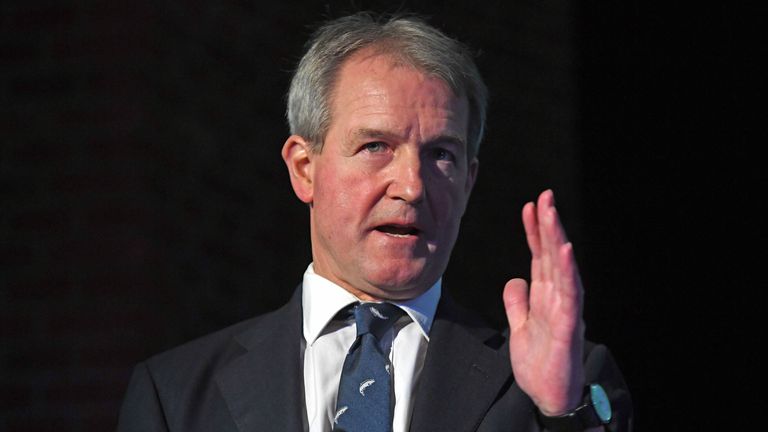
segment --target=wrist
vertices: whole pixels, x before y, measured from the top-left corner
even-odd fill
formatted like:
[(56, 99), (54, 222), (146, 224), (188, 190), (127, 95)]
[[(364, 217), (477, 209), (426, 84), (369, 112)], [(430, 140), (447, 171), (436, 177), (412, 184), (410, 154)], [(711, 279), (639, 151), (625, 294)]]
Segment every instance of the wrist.
[(583, 404), (582, 399), (584, 398), (580, 397), (575, 402), (567, 404), (564, 408), (549, 408), (542, 405), (537, 404), (538, 412), (542, 415), (548, 417), (558, 417), (566, 415), (571, 412), (575, 411), (577, 408)]
[(585, 398), (586, 385), (584, 380), (580, 380), (580, 382), (574, 384), (568, 394), (560, 398), (550, 399), (546, 401), (534, 399), (534, 402), (540, 413), (548, 417), (556, 417), (564, 415), (575, 410), (584, 403)]
[(551, 415), (540, 408), (538, 414), (538, 419), (542, 426), (549, 431), (554, 432), (573, 432), (589, 430), (610, 423), (612, 415), (610, 403), (604, 390), (599, 384), (592, 384), (585, 387), (581, 402), (574, 408), (566, 412), (555, 415)]

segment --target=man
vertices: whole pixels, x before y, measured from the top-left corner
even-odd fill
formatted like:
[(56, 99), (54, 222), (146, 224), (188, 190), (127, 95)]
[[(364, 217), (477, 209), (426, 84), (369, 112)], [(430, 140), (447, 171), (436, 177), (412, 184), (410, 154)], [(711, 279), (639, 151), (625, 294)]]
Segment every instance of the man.
[[(544, 191), (535, 203), (525, 205), (522, 216), (532, 257), (532, 286), (520, 279), (509, 280), (503, 294), (510, 329), (502, 334), (488, 328), (441, 293), (441, 283), (478, 170), (477, 153), (485, 121), (486, 89), (470, 56), (462, 45), (417, 19), (403, 18), (383, 21), (361, 14), (332, 21), (317, 31), (292, 80), (287, 112), (292, 134), (281, 149), (295, 194), (309, 207), (313, 261), (291, 302), (278, 311), (244, 322), (155, 357), (136, 367), (120, 417), (120, 431), (383, 430), (446, 431), (631, 430), (631, 404), (623, 380), (606, 349), (583, 341), (582, 288), (572, 249), (559, 222), (552, 191)], [(363, 309), (381, 319), (393, 317), (374, 337), (364, 333)], [(355, 373), (365, 370), (387, 370), (373, 379), (350, 381)], [(375, 400), (362, 415), (355, 404)]]

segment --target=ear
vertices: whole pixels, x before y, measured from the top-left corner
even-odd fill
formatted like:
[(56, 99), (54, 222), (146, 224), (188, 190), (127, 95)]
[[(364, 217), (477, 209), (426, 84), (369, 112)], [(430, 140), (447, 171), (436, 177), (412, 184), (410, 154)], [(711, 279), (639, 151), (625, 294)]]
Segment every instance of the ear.
[(287, 166), (292, 186), (295, 193), (300, 200), (307, 204), (311, 204), (313, 200), (313, 167), (312, 163), (313, 155), (310, 145), (304, 138), (298, 135), (291, 135), (286, 141), (281, 152), (282, 157)]
[(473, 188), (476, 180), (479, 168), (479, 161), (475, 156), (470, 162), (468, 166), (467, 176), (464, 187), (465, 187), (465, 195), (464, 208), (462, 212), (466, 211), (467, 205)]
[(468, 198), (475, 184), (479, 168), (479, 161), (477, 157), (473, 157), (468, 166), (468, 170), (466, 182), (465, 187), (465, 192)]

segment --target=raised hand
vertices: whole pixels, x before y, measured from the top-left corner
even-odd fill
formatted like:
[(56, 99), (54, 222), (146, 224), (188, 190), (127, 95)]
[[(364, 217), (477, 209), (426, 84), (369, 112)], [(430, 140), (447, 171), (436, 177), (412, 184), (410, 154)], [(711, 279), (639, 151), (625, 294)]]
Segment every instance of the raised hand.
[(503, 295), (506, 312), (510, 328), (510, 358), (515, 379), (520, 388), (529, 395), (540, 410), (546, 415), (552, 416), (562, 414), (576, 407), (580, 403), (585, 381), (582, 361), (584, 325), (582, 318), (583, 290), (573, 252), (572, 244), (568, 241), (554, 205), (554, 196), (552, 190), (546, 190), (539, 196), (537, 204), (530, 202), (524, 206), (522, 214), (527, 240), (532, 255), (530, 291), (524, 279), (513, 279), (506, 283)]

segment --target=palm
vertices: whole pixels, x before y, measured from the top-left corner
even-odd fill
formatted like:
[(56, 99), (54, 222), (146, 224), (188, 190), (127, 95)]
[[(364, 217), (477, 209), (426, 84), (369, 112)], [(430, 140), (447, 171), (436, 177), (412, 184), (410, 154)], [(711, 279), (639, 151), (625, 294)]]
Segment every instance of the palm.
[(562, 413), (574, 407), (579, 400), (584, 383), (584, 374), (581, 360), (583, 348), (582, 289), (571, 245), (567, 240), (554, 207), (554, 199), (551, 191), (545, 191), (540, 195), (537, 206), (530, 202), (523, 208), (523, 218), (528, 243), (532, 254), (531, 286), (529, 291), (525, 281), (521, 279), (510, 280), (505, 288), (504, 297), (510, 328), (510, 358), (516, 381), (542, 411), (551, 415)]

